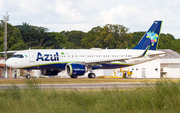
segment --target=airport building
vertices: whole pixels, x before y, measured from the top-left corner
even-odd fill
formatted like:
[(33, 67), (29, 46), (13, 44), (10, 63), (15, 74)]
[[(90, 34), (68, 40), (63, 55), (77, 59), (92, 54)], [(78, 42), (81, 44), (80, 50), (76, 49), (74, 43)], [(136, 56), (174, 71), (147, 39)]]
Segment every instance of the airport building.
[(1, 57), (0, 60), (0, 77), (2, 77), (3, 76), (5, 72), (4, 73), (5, 67), (5, 61), (3, 57)]
[(160, 58), (161, 74), (164, 78), (180, 78), (180, 54), (170, 49), (160, 49), (161, 51), (168, 52), (172, 52), (171, 54), (167, 54), (167, 55), (161, 58)]
[[(2, 57), (0, 57), (0, 77), (3, 77), (4, 79), (5, 75), (5, 59)], [(8, 68), (7, 72), (7, 76), (11, 78), (12, 77), (14, 77), (16, 69)]]

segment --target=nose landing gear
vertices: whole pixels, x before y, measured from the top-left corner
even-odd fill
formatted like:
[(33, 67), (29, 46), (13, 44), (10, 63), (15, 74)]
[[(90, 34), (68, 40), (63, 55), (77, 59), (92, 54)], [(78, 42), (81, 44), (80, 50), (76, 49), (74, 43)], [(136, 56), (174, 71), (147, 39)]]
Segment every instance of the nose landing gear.
[(30, 79), (28, 78), (30, 78), (32, 77), (28, 74), (27, 73), (26, 78)]

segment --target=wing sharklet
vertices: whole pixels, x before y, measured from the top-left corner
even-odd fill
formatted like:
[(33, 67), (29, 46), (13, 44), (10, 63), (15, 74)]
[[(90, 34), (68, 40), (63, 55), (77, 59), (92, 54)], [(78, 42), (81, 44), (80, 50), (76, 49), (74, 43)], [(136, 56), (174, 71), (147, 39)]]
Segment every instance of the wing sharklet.
[(147, 46), (145, 50), (139, 57), (144, 57), (147, 53), (148, 49), (149, 51), (150, 46), (151, 45)]

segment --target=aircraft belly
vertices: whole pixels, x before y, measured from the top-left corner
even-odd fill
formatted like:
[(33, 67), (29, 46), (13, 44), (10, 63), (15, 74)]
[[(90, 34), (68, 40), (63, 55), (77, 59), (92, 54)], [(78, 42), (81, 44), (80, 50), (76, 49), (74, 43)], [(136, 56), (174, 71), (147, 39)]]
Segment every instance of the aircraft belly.
[(27, 67), (23, 67), (23, 69), (65, 69), (66, 63), (61, 63), (59, 64), (50, 64), (36, 65), (32, 65)]

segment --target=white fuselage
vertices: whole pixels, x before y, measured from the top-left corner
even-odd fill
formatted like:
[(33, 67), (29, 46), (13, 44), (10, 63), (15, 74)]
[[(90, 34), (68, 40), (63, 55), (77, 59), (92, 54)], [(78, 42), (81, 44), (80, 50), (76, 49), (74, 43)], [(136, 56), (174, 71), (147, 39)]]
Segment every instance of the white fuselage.
[[(59, 69), (60, 68), (64, 69), (64, 64), (71, 63), (77, 63), (86, 64), (90, 63), (94, 65), (103, 63), (110, 62), (113, 64), (122, 64), (133, 65), (150, 60), (152, 58), (136, 58), (139, 56), (144, 52), (144, 50), (126, 49), (41, 49), (35, 50), (31, 49), (33, 50), (26, 50), (15, 53), (14, 55), (17, 55), (14, 57), (12, 57), (7, 60), (6, 63), (9, 67), (16, 68), (24, 68), (41, 69), (46, 68), (51, 69), (51, 65), (53, 65), (52, 69), (58, 65), (63, 64), (62, 68), (60, 65)], [(162, 53), (163, 52), (149, 50), (147, 53), (147, 55), (154, 54)], [(23, 55), (23, 57), (22, 58), (16, 57), (19, 55)]]

